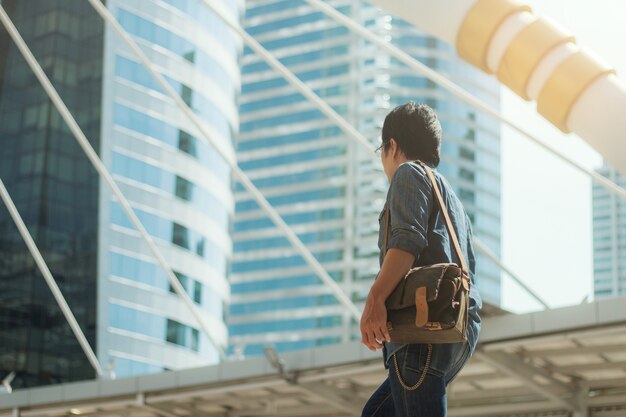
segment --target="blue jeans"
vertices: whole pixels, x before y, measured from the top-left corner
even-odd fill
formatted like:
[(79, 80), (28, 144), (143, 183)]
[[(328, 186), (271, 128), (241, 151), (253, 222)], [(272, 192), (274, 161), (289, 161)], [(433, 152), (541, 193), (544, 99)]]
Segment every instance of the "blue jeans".
[(398, 369), (392, 356), (389, 360), (389, 376), (374, 393), (364, 407), (361, 417), (445, 417), (447, 408), (446, 397), (446, 387), (460, 371), (471, 355), (474, 345), (466, 342), (457, 344), (440, 344), (432, 345), (432, 353), (430, 365), (422, 384), (416, 389), (411, 391), (403, 388), (398, 378), (398, 371), (406, 386), (413, 386), (421, 377), (425, 367), (429, 345), (419, 344), (409, 344), (395, 352)]

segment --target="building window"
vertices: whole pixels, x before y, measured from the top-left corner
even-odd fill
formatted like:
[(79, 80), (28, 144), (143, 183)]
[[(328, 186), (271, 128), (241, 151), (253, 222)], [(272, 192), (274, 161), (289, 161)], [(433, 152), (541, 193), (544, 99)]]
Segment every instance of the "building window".
[(173, 222), (173, 233), (172, 242), (177, 245), (187, 249), (189, 249), (189, 241), (188, 230), (183, 226)]
[(460, 168), (459, 171), (459, 176), (460, 178), (468, 181), (473, 182), (475, 181), (475, 175), (474, 171), (469, 170), (465, 168)]
[(202, 285), (199, 281), (194, 281), (193, 290), (193, 296), (194, 302), (198, 303), (196, 304), (201, 304), (202, 300)]
[(166, 340), (171, 343), (188, 348), (196, 352), (199, 351), (199, 331), (189, 326), (180, 323), (174, 320), (168, 319), (167, 321), (166, 336)]
[(184, 200), (188, 201), (192, 201), (193, 185), (191, 182), (179, 176), (176, 176), (176, 180), (175, 191), (176, 196)]
[(197, 156), (196, 143), (196, 139), (186, 132), (182, 130), (178, 130), (178, 149), (188, 154), (193, 156)]
[(182, 84), (181, 87), (181, 97), (186, 104), (191, 107), (192, 105), (193, 94), (193, 90), (189, 87), (186, 85)]
[(460, 147), (459, 150), (459, 154), (460, 158), (471, 161), (475, 161), (475, 152), (469, 149), (464, 147)]

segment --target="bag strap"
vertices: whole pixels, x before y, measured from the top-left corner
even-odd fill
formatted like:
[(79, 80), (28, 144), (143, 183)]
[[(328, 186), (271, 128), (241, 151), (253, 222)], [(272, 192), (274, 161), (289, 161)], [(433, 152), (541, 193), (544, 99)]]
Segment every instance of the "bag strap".
[[(443, 214), (448, 232), (452, 240), (455, 251), (460, 261), (462, 271), (465, 276), (469, 276), (467, 265), (459, 244), (458, 239), (440, 190), (436, 180), (430, 167), (429, 167), (421, 161), (417, 161), (423, 169), (424, 169), (432, 184), (439, 207)], [(390, 222), (390, 211), (389, 207), (386, 207), (385, 220), (385, 230), (383, 251), (386, 256)]]

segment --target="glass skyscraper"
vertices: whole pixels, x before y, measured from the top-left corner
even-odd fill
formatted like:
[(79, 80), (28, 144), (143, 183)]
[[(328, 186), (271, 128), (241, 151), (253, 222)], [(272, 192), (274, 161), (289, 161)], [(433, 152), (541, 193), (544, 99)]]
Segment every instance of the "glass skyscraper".
[[(624, 200), (594, 182), (592, 187), (593, 231), (594, 288), (594, 294), (597, 298), (622, 295), (626, 294), (626, 204)], [(605, 164), (598, 172), (623, 188), (626, 188), (626, 178), (611, 167)]]
[[(378, 217), (384, 203), (388, 184), (379, 161), (355, 143), (249, 49), (243, 51), (238, 158), (242, 168), (355, 303), (362, 305), (378, 269)], [(378, 147), (382, 121), (392, 107), (410, 100), (427, 103), (438, 111), (443, 127), (442, 162), (439, 169), (450, 181), (469, 212), (477, 236), (498, 255), (500, 250), (500, 135), (498, 122), (474, 111), (425, 78), (331, 20), (301, 0), (281, 1), (247, 1), (244, 28)], [(246, 355), (260, 354), (264, 345), (274, 345), (280, 351), (346, 341), (358, 337), (358, 326), (241, 186), (236, 187), (236, 214), (233, 233), (234, 247), (229, 325), (231, 349)], [(458, 83), (494, 107), (499, 105), (498, 83), (458, 60), (453, 49), (410, 25), (360, 1), (333, 0), (328, 3)], [(500, 305), (500, 270), (479, 256), (476, 276), (484, 301)]]
[[(186, 307), (171, 288), (168, 280), (103, 180), (98, 176), (5, 31), (0, 32), (0, 174), (103, 368), (119, 377), (215, 363), (219, 355)], [(229, 295), (228, 277), (232, 247), (229, 231), (234, 208), (229, 167), (210, 145), (199, 139), (200, 134), (156, 83), (111, 28), (106, 25), (86, 1), (63, 0), (30, 2), (3, 0), (5, 8), (98, 153), (213, 332), (212, 337), (224, 347), (228, 340), (223, 316)], [(241, 43), (201, 0), (107, 0), (106, 6), (190, 107), (200, 116), (213, 138), (234, 154), (234, 139), (239, 123), (236, 102), (240, 87), (239, 61)], [(0, 376), (15, 370), (14, 388), (93, 378), (94, 373), (76, 341), (4, 206), (0, 210)], [(238, 21), (244, 8), (241, 1), (224, 0), (212, 2)]]

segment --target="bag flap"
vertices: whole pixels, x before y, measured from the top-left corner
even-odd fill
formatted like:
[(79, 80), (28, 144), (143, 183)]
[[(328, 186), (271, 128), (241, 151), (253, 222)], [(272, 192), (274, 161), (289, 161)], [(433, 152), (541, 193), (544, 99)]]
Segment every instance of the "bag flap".
[(462, 272), (461, 268), (455, 264), (449, 263), (441, 263), (410, 269), (385, 302), (387, 309), (395, 310), (409, 307), (415, 305), (415, 290), (419, 287), (426, 287), (427, 297), (428, 302), (434, 301), (437, 297), (442, 279), (456, 279), (461, 280)]

